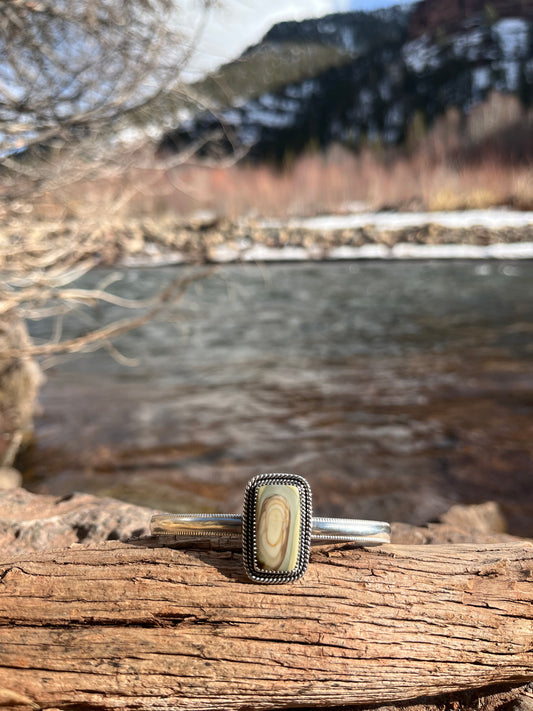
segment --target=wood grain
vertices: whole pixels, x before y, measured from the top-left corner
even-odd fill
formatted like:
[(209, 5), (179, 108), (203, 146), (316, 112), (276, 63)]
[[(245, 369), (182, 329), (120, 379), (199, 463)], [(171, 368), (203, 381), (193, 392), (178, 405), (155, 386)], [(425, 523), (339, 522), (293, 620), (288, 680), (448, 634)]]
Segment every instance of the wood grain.
[(161, 540), (147, 538), (125, 542), (78, 544), (66, 549), (3, 556), (0, 567), (0, 704), (22, 708), (219, 710), (386, 704), (500, 684), (523, 684), (533, 679), (533, 543), (525, 541), (445, 545), (388, 545), (372, 549), (358, 549), (346, 543), (313, 548), (310, 567), (303, 579), (289, 585), (265, 586), (248, 582), (242, 571), (241, 555), (234, 541), (181, 541), (179, 549), (163, 545)]

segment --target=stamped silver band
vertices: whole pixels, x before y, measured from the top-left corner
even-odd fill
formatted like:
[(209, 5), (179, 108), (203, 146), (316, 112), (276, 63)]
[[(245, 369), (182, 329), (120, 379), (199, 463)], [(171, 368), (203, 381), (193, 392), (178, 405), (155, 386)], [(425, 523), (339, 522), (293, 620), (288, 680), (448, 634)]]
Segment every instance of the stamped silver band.
[[(155, 514), (151, 520), (151, 531), (153, 535), (196, 536), (229, 536), (242, 537), (242, 516), (229, 514)], [(312, 517), (311, 539), (317, 541), (348, 541), (358, 543), (365, 546), (372, 545), (377, 545), (390, 542), (390, 524), (385, 522), (353, 519)]]

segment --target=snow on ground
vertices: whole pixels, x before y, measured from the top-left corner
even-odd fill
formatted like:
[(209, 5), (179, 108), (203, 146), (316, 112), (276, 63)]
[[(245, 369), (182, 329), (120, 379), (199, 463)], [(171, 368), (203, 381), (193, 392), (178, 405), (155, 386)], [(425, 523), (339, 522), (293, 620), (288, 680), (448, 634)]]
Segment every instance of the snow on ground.
[[(399, 243), (391, 247), (381, 244), (367, 244), (360, 247), (340, 246), (325, 252), (299, 247), (289, 247), (273, 248), (262, 245), (255, 245), (247, 249), (240, 250), (235, 248), (220, 246), (214, 248), (210, 255), (212, 262), (220, 264), (237, 263), (263, 263), (320, 261), (363, 260), (386, 259), (392, 260), (413, 259), (465, 259), (480, 260), (489, 259), (510, 260), (533, 259), (533, 241), (520, 243), (496, 244), (484, 246), (453, 244), (433, 245)], [(121, 261), (122, 267), (153, 267), (171, 265), (180, 265), (187, 262), (184, 255), (175, 252), (167, 253), (162, 252), (158, 257), (151, 254), (125, 256)]]
[[(297, 262), (323, 260), (410, 259), (533, 259), (533, 242), (494, 243), (488, 245), (454, 244), (419, 244), (400, 242), (391, 247), (379, 242), (357, 246), (346, 245), (335, 247), (329, 246), (319, 236), (315, 243), (308, 247), (289, 245), (277, 248), (249, 240), (244, 240), (238, 244), (230, 243), (210, 246), (209, 260), (218, 264), (230, 263), (240, 263)], [(476, 226), (492, 229), (533, 226), (533, 211), (521, 212), (502, 209), (489, 209), (457, 212), (406, 213), (388, 212), (361, 212), (344, 215), (326, 215), (313, 218), (263, 221), (258, 226), (272, 229), (298, 228), (316, 232), (359, 228), (371, 225), (378, 230), (395, 230), (419, 227), (431, 223), (452, 229), (469, 229)], [(125, 256), (120, 264), (126, 267), (153, 266), (187, 263), (188, 259), (185, 253), (168, 251), (155, 245), (147, 245), (143, 254)]]
[(211, 254), (212, 259), (219, 263), (240, 262), (291, 262), (315, 260), (325, 260), (398, 259), (533, 259), (533, 242), (521, 242), (519, 243), (495, 244), (484, 246), (456, 244), (429, 245), (405, 243), (399, 243), (391, 247), (381, 244), (367, 244), (359, 247), (351, 246), (339, 246), (320, 253), (315, 250), (301, 247), (288, 247), (274, 248), (258, 244), (244, 250), (233, 249), (222, 246), (214, 248)]
[(326, 215), (309, 218), (292, 218), (288, 222), (276, 221), (266, 221), (261, 224), (265, 227), (280, 227), (299, 228), (311, 230), (334, 230), (353, 229), (371, 226), (381, 230), (397, 230), (413, 227), (418, 227), (433, 223), (452, 229), (467, 229), (477, 226), (496, 229), (508, 227), (521, 227), (533, 225), (533, 211), (525, 212), (500, 209), (493, 209), (438, 212), (362, 212), (346, 215)]

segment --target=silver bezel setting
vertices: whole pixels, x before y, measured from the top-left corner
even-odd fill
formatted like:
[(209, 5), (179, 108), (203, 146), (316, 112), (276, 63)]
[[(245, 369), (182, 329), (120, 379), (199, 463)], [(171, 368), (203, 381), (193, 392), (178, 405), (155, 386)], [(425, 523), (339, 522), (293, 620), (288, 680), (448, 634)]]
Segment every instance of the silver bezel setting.
[[(244, 567), (249, 578), (256, 582), (271, 584), (276, 584), (292, 582), (303, 576), (308, 566), (311, 540), (312, 514), (312, 498), (310, 486), (304, 478), (298, 475), (283, 473), (258, 474), (248, 482), (244, 495), (244, 500), (242, 522), (242, 547)], [(297, 563), (291, 571), (263, 571), (259, 568), (257, 560), (256, 517), (258, 487), (272, 484), (295, 486), (298, 490), (300, 498), (300, 513), (301, 517)]]

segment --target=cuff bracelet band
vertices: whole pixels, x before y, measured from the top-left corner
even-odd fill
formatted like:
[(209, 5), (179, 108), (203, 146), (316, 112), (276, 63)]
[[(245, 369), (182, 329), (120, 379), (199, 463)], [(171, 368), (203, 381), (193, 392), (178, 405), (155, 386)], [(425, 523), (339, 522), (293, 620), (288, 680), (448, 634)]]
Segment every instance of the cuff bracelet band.
[(301, 577), (307, 568), (311, 541), (347, 541), (362, 546), (372, 546), (390, 542), (390, 526), (387, 522), (340, 518), (312, 517), (311, 492), (308, 482), (296, 474), (260, 474), (249, 481), (245, 491), (243, 514), (155, 514), (151, 520), (152, 535), (190, 536), (234, 536), (242, 538), (244, 567), (249, 577), (256, 582), (271, 583), (281, 583), (290, 582)]

